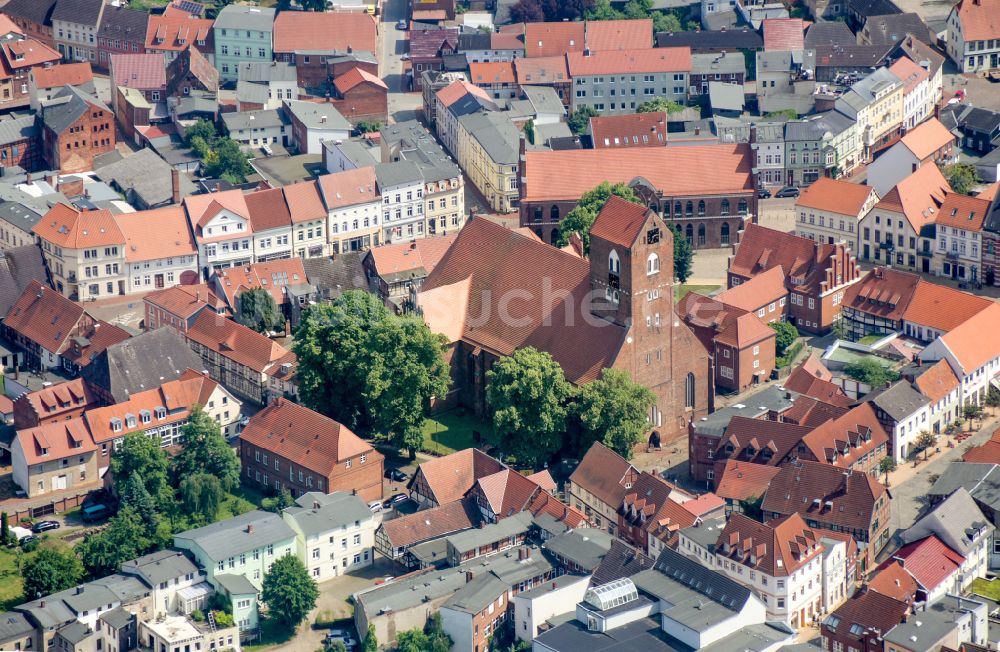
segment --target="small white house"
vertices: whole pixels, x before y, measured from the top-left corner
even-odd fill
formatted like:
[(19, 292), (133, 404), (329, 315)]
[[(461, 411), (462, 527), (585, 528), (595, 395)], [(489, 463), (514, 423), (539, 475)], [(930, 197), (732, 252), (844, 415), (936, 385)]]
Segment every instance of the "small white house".
[(296, 505), (283, 510), (282, 517), (295, 533), (297, 555), (304, 563), (315, 581), (322, 582), (359, 569), (371, 565), (374, 558), (374, 534), (381, 521), (358, 496), (343, 492), (328, 493), (309, 492), (296, 499)]

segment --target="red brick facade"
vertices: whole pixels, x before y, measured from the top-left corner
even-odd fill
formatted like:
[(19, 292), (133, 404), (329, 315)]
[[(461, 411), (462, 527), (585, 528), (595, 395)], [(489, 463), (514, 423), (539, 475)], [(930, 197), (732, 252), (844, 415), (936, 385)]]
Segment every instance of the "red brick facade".
[(88, 105), (88, 109), (75, 121), (60, 133), (56, 133), (46, 125), (43, 129), (45, 157), (50, 168), (57, 169), (62, 173), (72, 173), (93, 170), (93, 157), (114, 150), (116, 142), (116, 131), (114, 125), (114, 116), (110, 110), (92, 105)]
[[(295, 53), (294, 58), (294, 63), (297, 76), (297, 81), (300, 87), (311, 89), (323, 87), (330, 83), (337, 77), (353, 68), (359, 68), (374, 75), (378, 76), (378, 64), (374, 61), (361, 61), (341, 55), (313, 54), (307, 54)], [(276, 60), (292, 60), (292, 55), (276, 56)]]
[(332, 100), (335, 107), (341, 114), (353, 124), (362, 121), (375, 121), (385, 123), (387, 119), (387, 106), (388, 94), (387, 89), (368, 82), (359, 84), (342, 95)]
[(36, 171), (45, 168), (39, 138), (31, 137), (0, 145), (0, 167), (19, 166), (29, 172)]

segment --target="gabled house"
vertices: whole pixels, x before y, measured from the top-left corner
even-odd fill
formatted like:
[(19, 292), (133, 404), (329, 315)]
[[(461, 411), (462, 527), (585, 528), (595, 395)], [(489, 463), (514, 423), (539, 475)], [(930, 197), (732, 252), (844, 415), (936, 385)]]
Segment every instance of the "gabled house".
[(92, 486), (100, 481), (97, 464), (97, 448), (91, 434), (82, 420), (76, 419), (69, 421), (58, 421), (18, 431), (10, 447), (13, 481), (32, 498), (49, 493), (71, 489), (79, 491)]
[(6, 338), (25, 351), (25, 362), (29, 369), (46, 370), (63, 366), (63, 355), (72, 347), (72, 338), (92, 329), (95, 319), (85, 311), (83, 307), (50, 288), (46, 288), (36, 281), (32, 281), (25, 289), (3, 320), (3, 328)]
[(98, 55), (95, 64), (98, 68), (107, 69), (112, 55), (119, 54), (145, 52), (145, 44), (148, 25), (151, 16), (149, 12), (124, 6), (111, 5), (104, 10), (97, 34), (97, 49)]
[(187, 285), (176, 285), (146, 295), (143, 299), (145, 310), (144, 327), (147, 332), (166, 326), (170, 326), (183, 333), (192, 325), (202, 310), (207, 310), (222, 315), (226, 314), (227, 306), (225, 301), (218, 298), (207, 284), (193, 286)]
[(947, 361), (953, 372), (960, 382), (960, 391), (959, 400), (962, 405), (972, 402), (982, 405), (991, 382), (1000, 367), (1000, 344), (987, 334), (1000, 327), (1000, 306), (991, 304), (952, 330), (939, 336), (917, 355), (923, 364), (941, 360)]
[(412, 500), (422, 507), (435, 507), (449, 504), (464, 498), (481, 478), (494, 475), (506, 469), (506, 466), (477, 448), (468, 448), (443, 457), (431, 459), (419, 465), (407, 487)]
[(936, 238), (932, 267), (934, 273), (964, 282), (975, 284), (984, 280), (989, 283), (991, 279), (985, 277), (991, 272), (984, 268), (983, 256), (986, 252), (986, 235), (984, 227), (991, 207), (991, 199), (972, 197), (957, 193), (949, 193), (942, 203), (935, 219)]
[(27, 105), (30, 101), (30, 91), (29, 78), (34, 70), (47, 68), (60, 61), (60, 54), (36, 39), (25, 36), (19, 32), (12, 31), (4, 35), (4, 39), (0, 46), (0, 108), (7, 109)]
[(673, 486), (658, 476), (647, 472), (642, 472), (631, 489), (626, 492), (618, 511), (618, 536), (652, 556), (657, 554), (666, 547), (674, 547), (677, 531), (694, 524), (696, 517), (679, 502), (672, 498)]
[(878, 463), (887, 453), (889, 439), (871, 404), (863, 403), (841, 416), (826, 422), (804, 435), (796, 450), (798, 459), (815, 461), (827, 464), (856, 473), (868, 474), (874, 477), (878, 476)]
[(852, 649), (861, 652), (881, 652), (884, 648), (883, 635), (905, 619), (909, 610), (908, 604), (876, 591), (869, 585), (868, 589), (852, 597), (824, 619), (821, 624), (820, 631), (825, 649)]
[(846, 242), (852, 251), (857, 251), (858, 243), (859, 223), (879, 198), (875, 190), (863, 185), (824, 177), (817, 180), (804, 190), (795, 202), (796, 220), (795, 234), (822, 243)]
[(19, 430), (38, 426), (53, 422), (66, 421), (80, 416), (88, 409), (98, 402), (83, 379), (78, 378), (23, 394), (14, 401), (14, 426)]
[(873, 188), (879, 197), (885, 196), (891, 189), (925, 164), (946, 164), (954, 160), (955, 135), (935, 117), (928, 120), (910, 128), (902, 138), (868, 166), (867, 185)]
[(527, 510), (538, 494), (545, 491), (537, 481), (509, 469), (504, 469), (494, 474), (478, 479), (467, 496), (479, 507), (484, 523), (496, 523)]
[(41, 117), (44, 154), (46, 162), (50, 169), (57, 169), (63, 173), (83, 172), (93, 169), (95, 156), (114, 150), (116, 143), (113, 112), (98, 98), (69, 85), (55, 95), (55, 100), (43, 108)]
[(420, 568), (421, 564), (411, 551), (414, 547), (427, 542), (440, 540), (449, 535), (475, 528), (479, 522), (479, 509), (469, 500), (456, 500), (451, 502), (382, 522), (375, 533), (375, 549), (383, 556), (399, 563), (408, 568)]
[(296, 504), (283, 510), (282, 518), (296, 532), (296, 554), (305, 563), (311, 577), (318, 583), (345, 573), (353, 572), (371, 565), (374, 560), (374, 536), (379, 521), (362, 498), (347, 491), (336, 491), (330, 492), (314, 491), (303, 494), (296, 499)]
[(612, 534), (616, 534), (618, 526), (618, 510), (626, 494), (638, 479), (639, 471), (626, 460), (600, 442), (594, 442), (587, 451), (567, 481), (565, 488), (566, 500), (570, 505), (583, 512), (596, 529), (605, 529)]
[(254, 260), (258, 262), (292, 258), (292, 239), (291, 217), (281, 188), (269, 188), (246, 194), (243, 198), (246, 205), (253, 237)]
[(305, 302), (309, 294), (305, 289), (308, 283), (301, 258), (275, 260), (214, 271), (209, 284), (214, 294), (225, 301), (231, 314), (236, 315), (240, 313), (240, 295), (247, 290), (262, 289), (270, 294), (287, 320), (298, 316), (299, 296)]
[(220, 192), (185, 196), (183, 202), (191, 229), (198, 247), (198, 258), (203, 279), (208, 280), (212, 270), (247, 264), (254, 262), (253, 231), (248, 205), (241, 190), (236, 189)]
[(213, 20), (192, 14), (174, 5), (169, 5), (162, 14), (153, 14), (149, 16), (145, 37), (145, 51), (162, 54), (166, 63), (170, 63), (189, 48), (197, 49), (201, 54), (209, 58), (214, 58)]
[(995, 0), (964, 0), (955, 5), (948, 13), (946, 47), (948, 56), (955, 62), (961, 72), (966, 73), (994, 70), (1000, 66), (1000, 44), (997, 40), (1000, 35), (1000, 23), (997, 19), (997, 12), (1000, 8)]

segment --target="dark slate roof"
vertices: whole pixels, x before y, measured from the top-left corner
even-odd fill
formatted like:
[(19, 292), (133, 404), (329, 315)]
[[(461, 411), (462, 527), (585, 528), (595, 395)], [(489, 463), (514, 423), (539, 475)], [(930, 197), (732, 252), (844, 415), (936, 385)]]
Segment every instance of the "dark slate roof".
[(100, 37), (109, 38), (125, 38), (123, 39), (145, 41), (146, 34), (149, 18), (149, 12), (109, 5), (105, 9), (101, 21), (100, 29), (98, 33)]
[(820, 45), (815, 47), (816, 57), (815, 55), (816, 67), (853, 68), (865, 68), (876, 67), (881, 64), (893, 47), (893, 42), (873, 45)]
[(11, 0), (3, 7), (2, 11), (9, 16), (20, 18), (36, 23), (46, 25), (51, 25), (51, 16), (57, 0)]
[(5, 250), (0, 258), (0, 314), (6, 315), (17, 300), (32, 281), (37, 281), (44, 286), (49, 287), (48, 278), (40, 248), (34, 244)]
[(55, 96), (59, 98), (66, 98), (66, 101), (45, 107), (43, 111), (43, 121), (48, 128), (57, 134), (60, 134), (72, 125), (93, 106), (105, 109), (106, 107), (99, 99), (72, 86), (67, 86)]
[(365, 252), (358, 252), (343, 253), (334, 258), (305, 258), (302, 262), (309, 283), (316, 286), (324, 299), (335, 299), (344, 291), (351, 289), (368, 289), (364, 270), (362, 263)]
[(871, 403), (884, 412), (897, 422), (905, 420), (931, 401), (914, 389), (912, 385), (904, 380), (885, 388), (874, 391), (865, 397), (865, 401)]
[(894, 46), (904, 39), (909, 32), (922, 40), (927, 40), (930, 30), (917, 13), (891, 13), (887, 15), (870, 15), (866, 21), (870, 41), (874, 44), (886, 44)]
[(856, 45), (857, 41), (855, 35), (844, 22), (838, 21), (832, 21), (828, 22), (821, 22), (811, 25), (805, 35), (805, 48), (815, 48), (821, 45), (831, 45), (835, 44), (844, 45)]
[(6, 145), (15, 143), (23, 140), (37, 138), (39, 135), (39, 130), (33, 114), (9, 119), (0, 120), (0, 144)]
[(27, 619), (24, 615), (18, 612), (8, 611), (0, 615), (0, 640), (9, 641), (21, 637), (31, 635), (34, 631), (34, 627)]
[(490, 49), (491, 41), (491, 35), (488, 33), (477, 31), (475, 33), (459, 34), (459, 51), (464, 52), (470, 50), (486, 50)]
[[(655, 562), (654, 569), (669, 579), (671, 583), (681, 584), (712, 601), (738, 613), (754, 593), (751, 590), (722, 574), (704, 566), (697, 560), (688, 557), (669, 548), (664, 548)], [(657, 583), (653, 583), (653, 594)]]
[(670, 32), (661, 32), (656, 34), (656, 41), (657, 47), (680, 47), (687, 46), (691, 48), (693, 52), (709, 51), (717, 49), (738, 50), (746, 49), (753, 50), (763, 49), (763, 37), (758, 33), (748, 28), (741, 29), (706, 31)]
[(885, 15), (902, 13), (902, 10), (891, 0), (850, 0), (850, 7), (851, 11), (865, 17)]
[(109, 391), (117, 402), (124, 402), (132, 394), (160, 386), (164, 382), (176, 379), (189, 368), (199, 371), (204, 368), (201, 358), (190, 349), (183, 335), (172, 328), (162, 328), (140, 334), (123, 342), (113, 345), (100, 354), (81, 371), (81, 375), (87, 382)]
[(101, 10), (105, 0), (58, 0), (51, 15), (53, 21), (57, 20), (96, 27), (101, 16)]
[(984, 229), (992, 233), (996, 233), (1000, 234), (1000, 192), (997, 192), (993, 199), (984, 224)]
[(605, 555), (601, 562), (593, 572), (592, 579), (592, 585), (602, 585), (618, 579), (629, 577), (643, 570), (653, 567), (654, 560), (643, 553), (640, 549), (630, 546), (618, 539), (614, 539), (610, 549)]

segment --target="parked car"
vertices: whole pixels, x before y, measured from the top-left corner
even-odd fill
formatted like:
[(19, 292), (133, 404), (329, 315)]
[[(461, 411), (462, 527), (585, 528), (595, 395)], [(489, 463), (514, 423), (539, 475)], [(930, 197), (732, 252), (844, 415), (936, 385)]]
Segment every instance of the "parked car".
[(332, 643), (337, 641), (341, 642), (348, 651), (355, 649), (358, 645), (358, 641), (351, 636), (347, 634), (343, 636), (334, 636), (333, 634), (329, 634), (325, 639), (327, 643)]
[(388, 509), (393, 507), (396, 505), (409, 500), (409, 496), (405, 493), (397, 493), (382, 503), (383, 508)]
[(92, 523), (106, 519), (113, 515), (113, 509), (104, 503), (94, 503), (81, 508), (81, 518), (86, 523)]
[(30, 552), (34, 550), (38, 546), (40, 542), (40, 538), (33, 535), (29, 535), (19, 540), (18, 544), (19, 544), (24, 552)]
[(58, 521), (50, 520), (40, 521), (32, 526), (32, 532), (36, 533), (40, 533), (51, 530), (59, 529), (61, 525)]
[(799, 197), (800, 193), (800, 189), (796, 187), (784, 187), (774, 194), (775, 198), (795, 198)]
[(373, 501), (368, 504), (369, 509), (374, 513), (382, 512), (383, 507), (383, 503), (380, 501)]
[(405, 481), (408, 477), (406, 473), (398, 469), (389, 469), (384, 472), (384, 477), (396, 482), (401, 482)]
[(763, 199), (770, 198), (772, 195), (769, 190), (765, 188), (761, 188), (757, 193), (758, 198)]
[(404, 31), (408, 29), (408, 26), (407, 21), (401, 19), (401, 20), (397, 21), (396, 25), (396, 29), (399, 30)]

